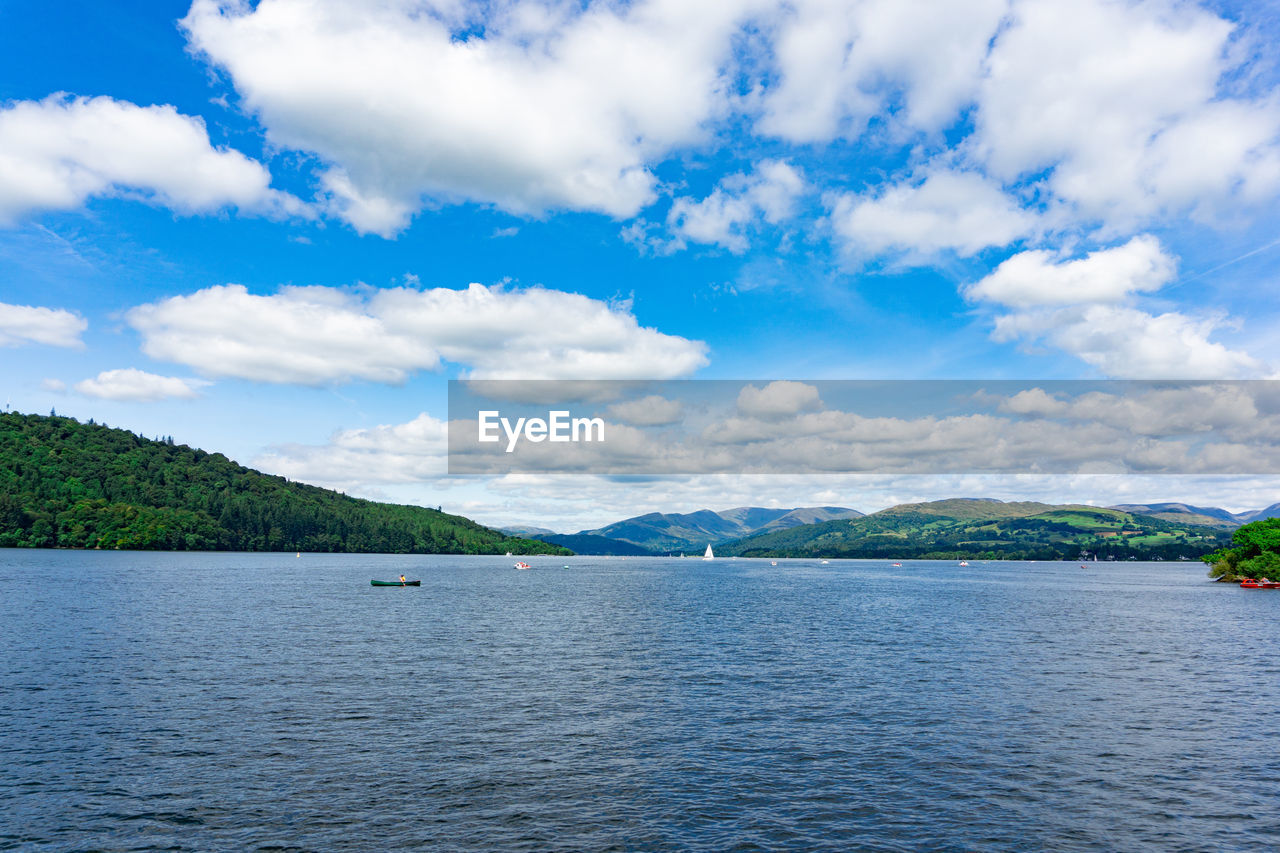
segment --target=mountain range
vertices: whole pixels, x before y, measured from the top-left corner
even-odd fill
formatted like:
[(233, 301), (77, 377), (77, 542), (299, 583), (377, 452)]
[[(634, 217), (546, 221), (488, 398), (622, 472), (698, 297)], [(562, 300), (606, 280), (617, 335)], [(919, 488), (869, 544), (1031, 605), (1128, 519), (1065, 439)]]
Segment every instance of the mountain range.
[(504, 532), (529, 536), (585, 554), (699, 553), (709, 543), (722, 555), (781, 556), (980, 556), (1041, 559), (1075, 559), (1082, 554), (1110, 558), (1193, 558), (1228, 543), (1230, 531), (1244, 523), (1280, 516), (1280, 502), (1259, 510), (1235, 513), (1224, 509), (1172, 502), (1103, 507), (1003, 501), (983, 498), (958, 498), (891, 507), (869, 515), (847, 507), (770, 508), (740, 507), (722, 511), (702, 510), (690, 513), (649, 513), (576, 534), (553, 534), (543, 528), (504, 528)]
[(1123, 504), (1109, 507), (1113, 509), (1170, 520), (1193, 521), (1209, 525), (1216, 524), (1232, 528), (1251, 522), (1280, 516), (1280, 503), (1273, 504), (1263, 509), (1236, 513), (1220, 508), (1195, 506), (1177, 502), (1167, 502), (1150, 504)]
[(860, 518), (826, 522), (747, 537), (721, 546), (720, 554), (759, 557), (816, 557), (954, 559), (1109, 560), (1123, 559), (1158, 560), (1194, 559), (1230, 543), (1231, 528), (1220, 521), (1210, 525), (1198, 523), (1202, 513), (1165, 513), (1179, 520), (1160, 518), (1156, 514), (1082, 505), (1053, 505), (1034, 502), (1007, 502), (979, 499), (953, 499), (896, 506)]
[(807, 507), (786, 509), (753, 507), (738, 507), (721, 511), (702, 510), (690, 513), (649, 513), (595, 529), (581, 531), (581, 534), (632, 543), (654, 553), (700, 552), (709, 544), (715, 545), (729, 541), (818, 522), (856, 518), (864, 515), (860, 511), (842, 507)]

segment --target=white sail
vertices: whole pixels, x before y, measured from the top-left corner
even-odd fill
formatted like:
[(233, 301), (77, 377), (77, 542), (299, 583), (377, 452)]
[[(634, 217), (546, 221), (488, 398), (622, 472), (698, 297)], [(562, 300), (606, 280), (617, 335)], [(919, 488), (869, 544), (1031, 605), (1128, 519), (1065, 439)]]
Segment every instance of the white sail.
[(710, 560), (714, 559), (714, 555), (712, 550), (712, 546), (708, 543), (703, 559), (706, 560)]

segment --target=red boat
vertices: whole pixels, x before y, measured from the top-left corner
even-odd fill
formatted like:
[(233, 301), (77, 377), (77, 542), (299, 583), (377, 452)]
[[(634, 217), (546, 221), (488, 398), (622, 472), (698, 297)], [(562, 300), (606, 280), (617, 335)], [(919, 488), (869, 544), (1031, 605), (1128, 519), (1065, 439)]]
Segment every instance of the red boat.
[(1253, 579), (1246, 578), (1241, 581), (1240, 586), (1244, 588), (1256, 589), (1263, 588), (1260, 581)]

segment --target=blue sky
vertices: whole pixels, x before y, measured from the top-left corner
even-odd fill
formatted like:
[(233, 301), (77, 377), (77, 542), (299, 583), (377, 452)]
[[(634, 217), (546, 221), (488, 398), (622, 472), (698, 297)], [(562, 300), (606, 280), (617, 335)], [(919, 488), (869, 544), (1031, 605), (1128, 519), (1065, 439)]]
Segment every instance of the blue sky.
[(1272, 378), (1279, 369), (1280, 80), (1277, 13), (1254, 4), (973, 0), (967, 3), (737, 0), (716, 4), (293, 0), (183, 2), (9, 3), (0, 8), (0, 368), (14, 409), (74, 414), (224, 452), (245, 464), (375, 497), (444, 506), (491, 523), (525, 522), (576, 530), (648, 509), (834, 503), (871, 510), (895, 501), (966, 493), (1094, 501), (1187, 499), (1245, 508), (1280, 499), (1275, 481), (1136, 479), (881, 480), (679, 479), (623, 487), (605, 478), (447, 480), (438, 464), (449, 377), (837, 379), (892, 378)]

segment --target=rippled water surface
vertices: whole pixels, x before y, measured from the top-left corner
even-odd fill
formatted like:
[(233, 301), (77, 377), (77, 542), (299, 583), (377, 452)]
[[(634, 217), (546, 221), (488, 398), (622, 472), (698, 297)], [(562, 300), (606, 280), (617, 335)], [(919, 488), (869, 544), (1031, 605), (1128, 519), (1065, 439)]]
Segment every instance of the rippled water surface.
[[(1200, 564), (909, 563), (787, 561), (570, 558), (532, 558), (533, 571), (514, 571), (506, 558), (0, 551), (0, 847), (29, 849), (606, 850), (1127, 850), (1274, 849), (1280, 846), (1280, 593), (1208, 584)], [(401, 573), (423, 580), (421, 588), (372, 588), (368, 581)]]

